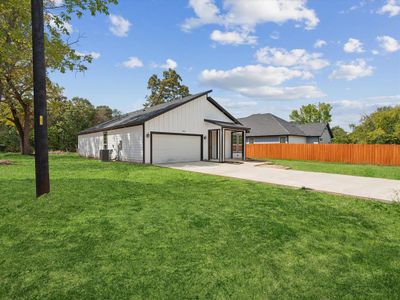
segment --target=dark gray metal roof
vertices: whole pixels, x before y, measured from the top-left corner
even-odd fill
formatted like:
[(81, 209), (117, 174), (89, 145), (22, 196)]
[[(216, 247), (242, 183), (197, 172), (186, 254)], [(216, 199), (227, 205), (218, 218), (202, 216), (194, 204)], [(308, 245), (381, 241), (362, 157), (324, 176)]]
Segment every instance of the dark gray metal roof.
[[(213, 90), (209, 90), (204, 92), (199, 93), (185, 97), (151, 107), (142, 109), (129, 113), (123, 115), (95, 126), (87, 129), (80, 132), (79, 135), (114, 129), (127, 127), (134, 126), (142, 124), (147, 121), (168, 111), (180, 106), (209, 93)], [(210, 97), (206, 98), (215, 105), (233, 121), (238, 124), (240, 122), (227, 112), (214, 100)]]
[(239, 118), (240, 122), (247, 127), (251, 128), (250, 133), (247, 134), (247, 136), (268, 136), (289, 135), (304, 136), (304, 132), (297, 127), (296, 124), (288, 122), (274, 115), (269, 113), (263, 114), (254, 114), (250, 116), (243, 118)]
[(332, 135), (330, 131), (329, 124), (325, 123), (299, 124), (289, 122), (270, 113), (263, 114), (254, 114), (249, 116), (245, 118), (239, 118), (239, 121), (244, 125), (251, 128), (250, 133), (247, 134), (247, 136), (279, 136), (283, 135), (304, 136), (308, 137), (315, 136), (321, 136), (324, 130), (327, 126), (330, 133), (332, 137)]
[(204, 119), (204, 121), (210, 123), (220, 126), (224, 128), (233, 129), (238, 129), (248, 131), (251, 129), (242, 125), (243, 124), (228, 122), (220, 121), (216, 120)]

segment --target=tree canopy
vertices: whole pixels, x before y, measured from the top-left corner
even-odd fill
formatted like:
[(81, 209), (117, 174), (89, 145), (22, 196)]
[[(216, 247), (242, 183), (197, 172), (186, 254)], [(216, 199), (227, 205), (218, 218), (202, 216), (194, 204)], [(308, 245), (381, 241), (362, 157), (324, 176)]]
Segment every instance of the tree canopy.
[(400, 105), (392, 107), (388, 106), (379, 108), (374, 112), (368, 115), (363, 116), (360, 124), (355, 126), (350, 136), (351, 140), (355, 143), (378, 144), (400, 144)]
[(310, 104), (301, 106), (299, 110), (293, 110), (290, 115), (290, 119), (295, 122), (300, 124), (313, 123), (320, 123), (322, 122), (327, 123), (332, 121), (332, 117), (331, 113), (332, 107), (329, 103), (318, 103), (318, 105), (314, 104)]
[(163, 72), (163, 77), (161, 80), (155, 73), (150, 77), (147, 84), (147, 88), (151, 91), (150, 95), (146, 96), (146, 101), (144, 104), (145, 107), (149, 107), (157, 105), (162, 103), (169, 102), (178, 98), (188, 96), (189, 94), (189, 88), (181, 83), (182, 79), (180, 75), (173, 69), (168, 70)]
[[(22, 154), (29, 154), (31, 150), (29, 139), (32, 127), (33, 95), (32, 60), (31, 9), (29, 0), (1, 0), (0, 5), (0, 122), (14, 125), (20, 138), (20, 146)], [(86, 64), (91, 62), (92, 58), (90, 55), (80, 55), (72, 48), (79, 38), (74, 41), (70, 41), (69, 22), (72, 16), (81, 17), (86, 10), (92, 15), (99, 13), (108, 13), (108, 4), (117, 2), (117, 0), (64, 0), (62, 5), (56, 6), (55, 1), (45, 0), (45, 15), (46, 28), (45, 33), (45, 52), (46, 66), (49, 71), (56, 71), (64, 72), (68, 70), (82, 71), (87, 69)], [(54, 84), (48, 78), (46, 88), (51, 89)]]

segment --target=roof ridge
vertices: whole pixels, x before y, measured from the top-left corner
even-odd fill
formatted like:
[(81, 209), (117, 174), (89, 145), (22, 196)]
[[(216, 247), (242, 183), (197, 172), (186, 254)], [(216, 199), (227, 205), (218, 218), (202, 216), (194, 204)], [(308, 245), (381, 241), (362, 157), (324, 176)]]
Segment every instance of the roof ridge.
[(157, 116), (186, 103), (212, 92), (212, 90), (208, 90), (206, 91), (187, 96), (178, 98), (168, 102), (161, 103), (157, 105), (146, 108), (136, 110), (116, 117), (109, 120), (86, 129), (77, 134), (83, 134), (92, 133), (105, 130), (110, 130), (130, 126), (139, 125)]

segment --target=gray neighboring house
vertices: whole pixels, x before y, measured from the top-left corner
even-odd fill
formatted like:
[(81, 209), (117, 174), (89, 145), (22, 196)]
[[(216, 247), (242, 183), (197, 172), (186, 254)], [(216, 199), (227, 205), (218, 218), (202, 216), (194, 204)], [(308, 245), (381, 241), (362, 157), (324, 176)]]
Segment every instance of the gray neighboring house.
[(289, 122), (270, 113), (263, 114), (254, 114), (247, 117), (237, 119), (245, 126), (251, 128), (250, 132), (246, 134), (246, 143), (250, 144), (288, 143), (295, 144), (330, 144), (333, 137), (330, 127), (328, 123), (322, 123), (300, 124)]

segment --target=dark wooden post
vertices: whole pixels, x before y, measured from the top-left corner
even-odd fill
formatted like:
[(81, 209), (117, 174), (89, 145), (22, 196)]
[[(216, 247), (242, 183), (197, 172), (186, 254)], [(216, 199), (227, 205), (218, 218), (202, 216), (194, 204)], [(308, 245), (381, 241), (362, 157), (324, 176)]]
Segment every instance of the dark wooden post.
[(36, 190), (36, 196), (38, 197), (44, 194), (49, 193), (50, 189), (49, 175), (48, 152), (47, 129), (47, 113), (46, 90), (46, 71), (45, 60), (44, 37), (44, 27), (43, 4), (43, 0), (31, 0), (32, 28), (33, 71), (34, 99), (34, 129), (35, 151)]

